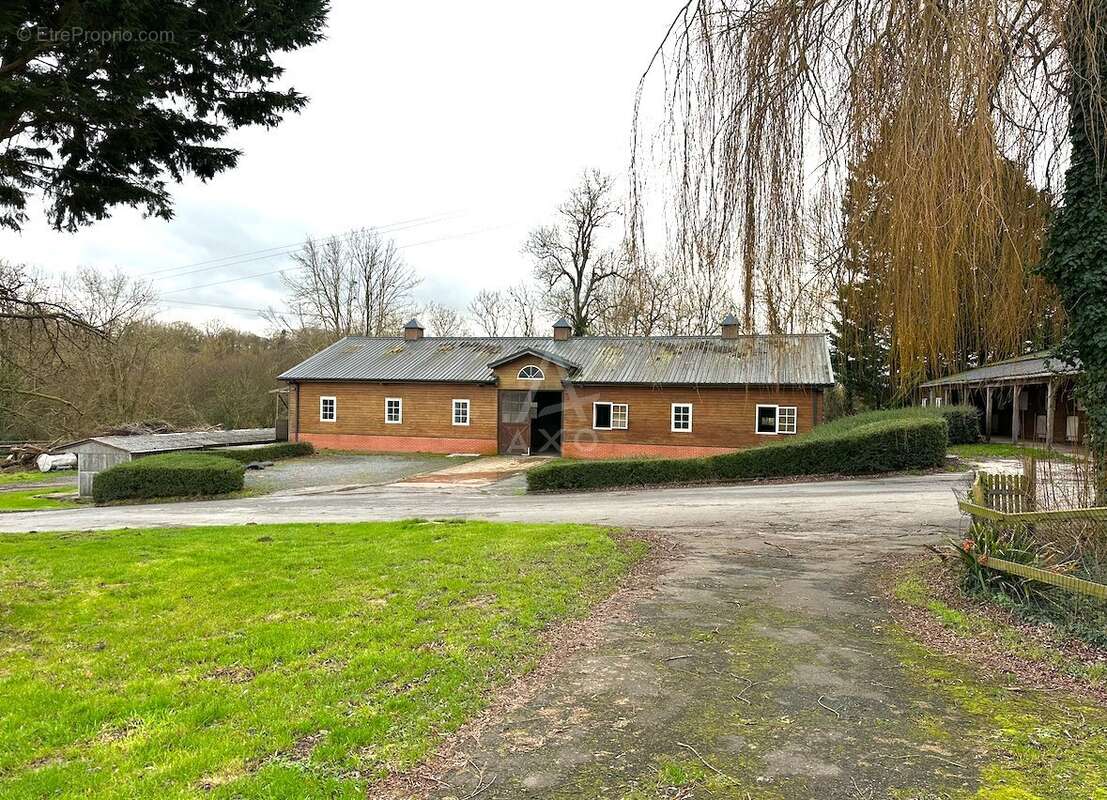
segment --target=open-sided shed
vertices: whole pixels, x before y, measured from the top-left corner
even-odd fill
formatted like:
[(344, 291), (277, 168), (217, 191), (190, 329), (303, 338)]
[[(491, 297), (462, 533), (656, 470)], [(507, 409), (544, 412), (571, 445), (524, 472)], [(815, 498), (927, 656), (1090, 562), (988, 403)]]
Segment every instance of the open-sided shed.
[(275, 442), (275, 428), (257, 428), (225, 431), (214, 431), (137, 435), (120, 435), (91, 437), (65, 449), (69, 452), (77, 453), (78, 459), (78, 476), (79, 496), (86, 497), (92, 496), (92, 485), (96, 474), (117, 465), (140, 457), (167, 452), (214, 449), (224, 447)]

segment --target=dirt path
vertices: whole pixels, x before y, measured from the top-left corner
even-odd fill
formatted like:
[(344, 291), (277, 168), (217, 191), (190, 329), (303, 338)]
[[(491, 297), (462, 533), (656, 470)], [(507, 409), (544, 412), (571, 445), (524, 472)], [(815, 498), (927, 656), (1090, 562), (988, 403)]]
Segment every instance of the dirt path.
[(887, 797), (892, 789), (927, 790), (917, 797), (975, 786), (978, 756), (953, 738), (938, 740), (924, 732), (934, 727), (960, 731), (970, 726), (960, 710), (926, 686), (903, 665), (886, 616), (868, 579), (881, 556), (933, 540), (930, 531), (906, 532), (889, 543), (840, 539), (815, 545), (790, 535), (782, 524), (770, 535), (757, 524), (743, 531), (682, 532), (675, 537), (683, 553), (669, 563), (655, 591), (636, 607), (631, 621), (610, 624), (601, 635), (602, 645), (571, 657), (558, 676), (525, 705), (463, 747), (465, 765), (446, 775), (434, 798), (467, 797), (495, 776), (481, 798), (632, 798), (677, 797), (852, 798)]

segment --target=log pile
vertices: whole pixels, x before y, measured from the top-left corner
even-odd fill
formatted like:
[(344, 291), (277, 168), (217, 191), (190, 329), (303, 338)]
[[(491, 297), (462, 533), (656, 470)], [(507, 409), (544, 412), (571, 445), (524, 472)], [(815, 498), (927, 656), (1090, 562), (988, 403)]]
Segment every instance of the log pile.
[(8, 448), (7, 455), (0, 460), (0, 471), (27, 471), (37, 469), (36, 460), (40, 455), (50, 453), (63, 442), (61, 438), (49, 443), (27, 443), (12, 445)]

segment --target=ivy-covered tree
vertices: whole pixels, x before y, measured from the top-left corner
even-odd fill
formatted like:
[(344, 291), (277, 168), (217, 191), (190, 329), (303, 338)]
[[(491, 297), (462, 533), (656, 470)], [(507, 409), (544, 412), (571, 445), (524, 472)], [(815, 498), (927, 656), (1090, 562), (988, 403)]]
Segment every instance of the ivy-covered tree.
[(133, 206), (161, 219), (172, 216), (172, 201), (166, 184), (191, 174), (207, 180), (236, 164), (241, 151), (218, 144), (229, 130), (250, 125), (276, 126), (284, 114), (301, 110), (307, 99), (294, 89), (275, 86), (283, 73), (274, 56), (310, 45), (321, 38), (328, 6), (327, 0), (6, 0), (0, 7), (0, 226), (18, 230), (26, 220), (29, 195), (43, 195), (53, 227), (71, 230), (109, 215), (113, 205)]
[(1107, 3), (1093, 2), (1086, 5), (1086, 13), (1096, 17), (1091, 21), (1081, 18), (1072, 19), (1071, 63), (1070, 162), (1066, 175), (1062, 206), (1051, 223), (1048, 249), (1041, 270), (1057, 287), (1069, 319), (1063, 354), (1084, 367), (1078, 393), (1088, 413), (1090, 442), (1098, 465), (1101, 495), (1107, 488), (1107, 183), (1107, 130), (1104, 111), (1107, 98)]

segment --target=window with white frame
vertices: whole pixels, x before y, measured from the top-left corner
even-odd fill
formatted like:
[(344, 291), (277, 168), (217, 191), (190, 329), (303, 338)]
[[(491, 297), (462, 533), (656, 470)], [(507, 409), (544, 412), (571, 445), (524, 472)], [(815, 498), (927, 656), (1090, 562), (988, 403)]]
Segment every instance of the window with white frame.
[(467, 399), (453, 399), (452, 422), (453, 426), (468, 426), (470, 423), (470, 401)]
[(693, 408), (692, 404), (675, 403), (671, 405), (671, 431), (676, 432), (692, 432), (692, 416)]
[(320, 421), (327, 422), (336, 422), (336, 398), (332, 396), (325, 396), (320, 398)]
[(593, 402), (593, 428), (598, 430), (627, 429), (629, 417), (629, 405), (607, 402)]
[(402, 421), (402, 398), (385, 398), (385, 424), (400, 424)]
[(756, 406), (756, 420), (755, 427), (756, 433), (768, 435), (785, 434), (795, 434), (797, 430), (797, 408), (793, 406), (760, 405)]
[(518, 379), (523, 380), (532, 380), (539, 381), (544, 380), (544, 373), (540, 367), (533, 365), (526, 365), (519, 370), (518, 375)]
[(781, 434), (795, 434), (797, 431), (797, 407), (779, 406), (777, 417), (777, 432)]
[(612, 406), (611, 420), (612, 418), (612, 428), (623, 430), (627, 429), (629, 424), (629, 408), (628, 404), (622, 404), (614, 403)]

